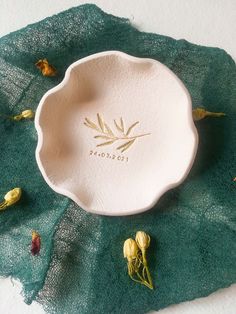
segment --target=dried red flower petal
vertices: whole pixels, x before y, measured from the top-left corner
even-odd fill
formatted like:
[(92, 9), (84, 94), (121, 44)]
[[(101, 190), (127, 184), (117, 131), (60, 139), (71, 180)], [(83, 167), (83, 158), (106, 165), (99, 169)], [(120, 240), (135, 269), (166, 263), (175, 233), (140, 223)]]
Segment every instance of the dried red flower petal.
[(37, 68), (41, 70), (42, 74), (45, 76), (55, 76), (56, 74), (56, 68), (55, 70), (54, 66), (50, 65), (47, 59), (41, 59), (35, 64)]
[(41, 240), (40, 236), (36, 231), (32, 231), (32, 235), (31, 250), (32, 255), (36, 255), (39, 254), (41, 245)]

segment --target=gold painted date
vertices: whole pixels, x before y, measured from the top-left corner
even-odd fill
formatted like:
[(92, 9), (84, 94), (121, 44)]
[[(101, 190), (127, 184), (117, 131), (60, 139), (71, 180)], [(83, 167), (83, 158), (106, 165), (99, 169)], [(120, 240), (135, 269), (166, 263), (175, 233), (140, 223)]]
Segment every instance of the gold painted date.
[(127, 157), (120, 155), (113, 154), (102, 152), (101, 152), (90, 150), (89, 154), (90, 156), (94, 156), (106, 159), (114, 160), (123, 162), (127, 162), (129, 161), (128, 157)]

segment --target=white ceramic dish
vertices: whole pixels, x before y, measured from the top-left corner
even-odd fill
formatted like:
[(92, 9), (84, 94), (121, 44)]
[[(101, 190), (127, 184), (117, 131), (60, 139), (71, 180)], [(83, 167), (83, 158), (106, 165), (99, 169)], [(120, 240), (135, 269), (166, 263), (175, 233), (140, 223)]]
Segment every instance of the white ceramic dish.
[(36, 160), (44, 178), (50, 187), (57, 192), (69, 197), (84, 209), (90, 212), (107, 215), (127, 215), (142, 212), (152, 207), (158, 200), (163, 193), (181, 183), (185, 178), (190, 170), (196, 153), (198, 138), (192, 118), (192, 109), (190, 95), (185, 87), (175, 74), (160, 62), (150, 59), (137, 58), (118, 51), (108, 51), (89, 56), (74, 63), (67, 69), (64, 80), (57, 86), (46, 93), (41, 100), (36, 113), (35, 124), (38, 134), (38, 145), (36, 151)]

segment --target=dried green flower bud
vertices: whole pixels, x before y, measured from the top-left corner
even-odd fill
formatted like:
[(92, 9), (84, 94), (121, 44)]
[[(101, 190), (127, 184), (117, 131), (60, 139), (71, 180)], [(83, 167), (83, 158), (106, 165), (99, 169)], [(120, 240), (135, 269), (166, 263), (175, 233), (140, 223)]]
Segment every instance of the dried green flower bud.
[(22, 193), (21, 188), (14, 188), (5, 195), (4, 198), (6, 205), (6, 206), (10, 206), (14, 204), (18, 201), (19, 201), (20, 198)]
[(30, 109), (29, 109), (22, 111), (22, 113), (21, 114), (23, 118), (28, 119), (32, 119), (34, 116), (34, 112)]
[(137, 257), (138, 249), (137, 243), (132, 238), (128, 238), (130, 239), (127, 239), (124, 243), (123, 249), (124, 257), (128, 259), (128, 261), (131, 261)]
[(136, 235), (135, 239), (138, 246), (141, 250), (145, 250), (149, 247), (150, 243), (150, 236), (144, 232), (142, 231), (138, 231), (136, 234)]

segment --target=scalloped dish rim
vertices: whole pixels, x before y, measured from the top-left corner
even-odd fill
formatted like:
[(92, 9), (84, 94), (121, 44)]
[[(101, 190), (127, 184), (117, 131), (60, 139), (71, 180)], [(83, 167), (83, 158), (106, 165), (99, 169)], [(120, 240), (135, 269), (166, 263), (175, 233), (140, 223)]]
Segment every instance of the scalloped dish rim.
[[(110, 216), (124, 216), (136, 214), (144, 212), (150, 209), (157, 203), (161, 196), (171, 189), (181, 184), (185, 180), (191, 169), (196, 156), (198, 145), (199, 139), (197, 131), (192, 116), (192, 104), (191, 97), (188, 91), (183, 82), (179, 79), (177, 75), (172, 72), (169, 68), (162, 63), (156, 60), (149, 58), (143, 58), (135, 57), (120, 51), (107, 51), (96, 53), (80, 59), (72, 63), (66, 70), (65, 75), (62, 81), (57, 85), (51, 89), (46, 92), (41, 99), (37, 108), (35, 116), (35, 126), (38, 136), (38, 141), (35, 153), (36, 161), (40, 171), (43, 177), (46, 182), (54, 191), (67, 197), (71, 199), (76, 203), (83, 209), (90, 213), (103, 215)], [(43, 131), (41, 126), (39, 122), (40, 115), (45, 102), (46, 98), (53, 93), (54, 93), (62, 88), (69, 82), (72, 69), (85, 62), (91, 60), (111, 54), (118, 55), (131, 61), (140, 62), (149, 62), (154, 64), (158, 63), (167, 69), (169, 73), (177, 79), (184, 91), (187, 96), (188, 102), (188, 121), (187, 121), (189, 129), (189, 132), (192, 132), (195, 140), (194, 149), (193, 147), (192, 153), (189, 164), (185, 171), (180, 179), (175, 182), (170, 183), (165, 186), (161, 189), (159, 189), (157, 194), (151, 203), (144, 207), (123, 211), (122, 210), (113, 212), (111, 211), (104, 211), (94, 210), (83, 204), (79, 198), (73, 193), (63, 188), (59, 187), (52, 183), (47, 175), (44, 167), (41, 160), (40, 155), (43, 145)]]

